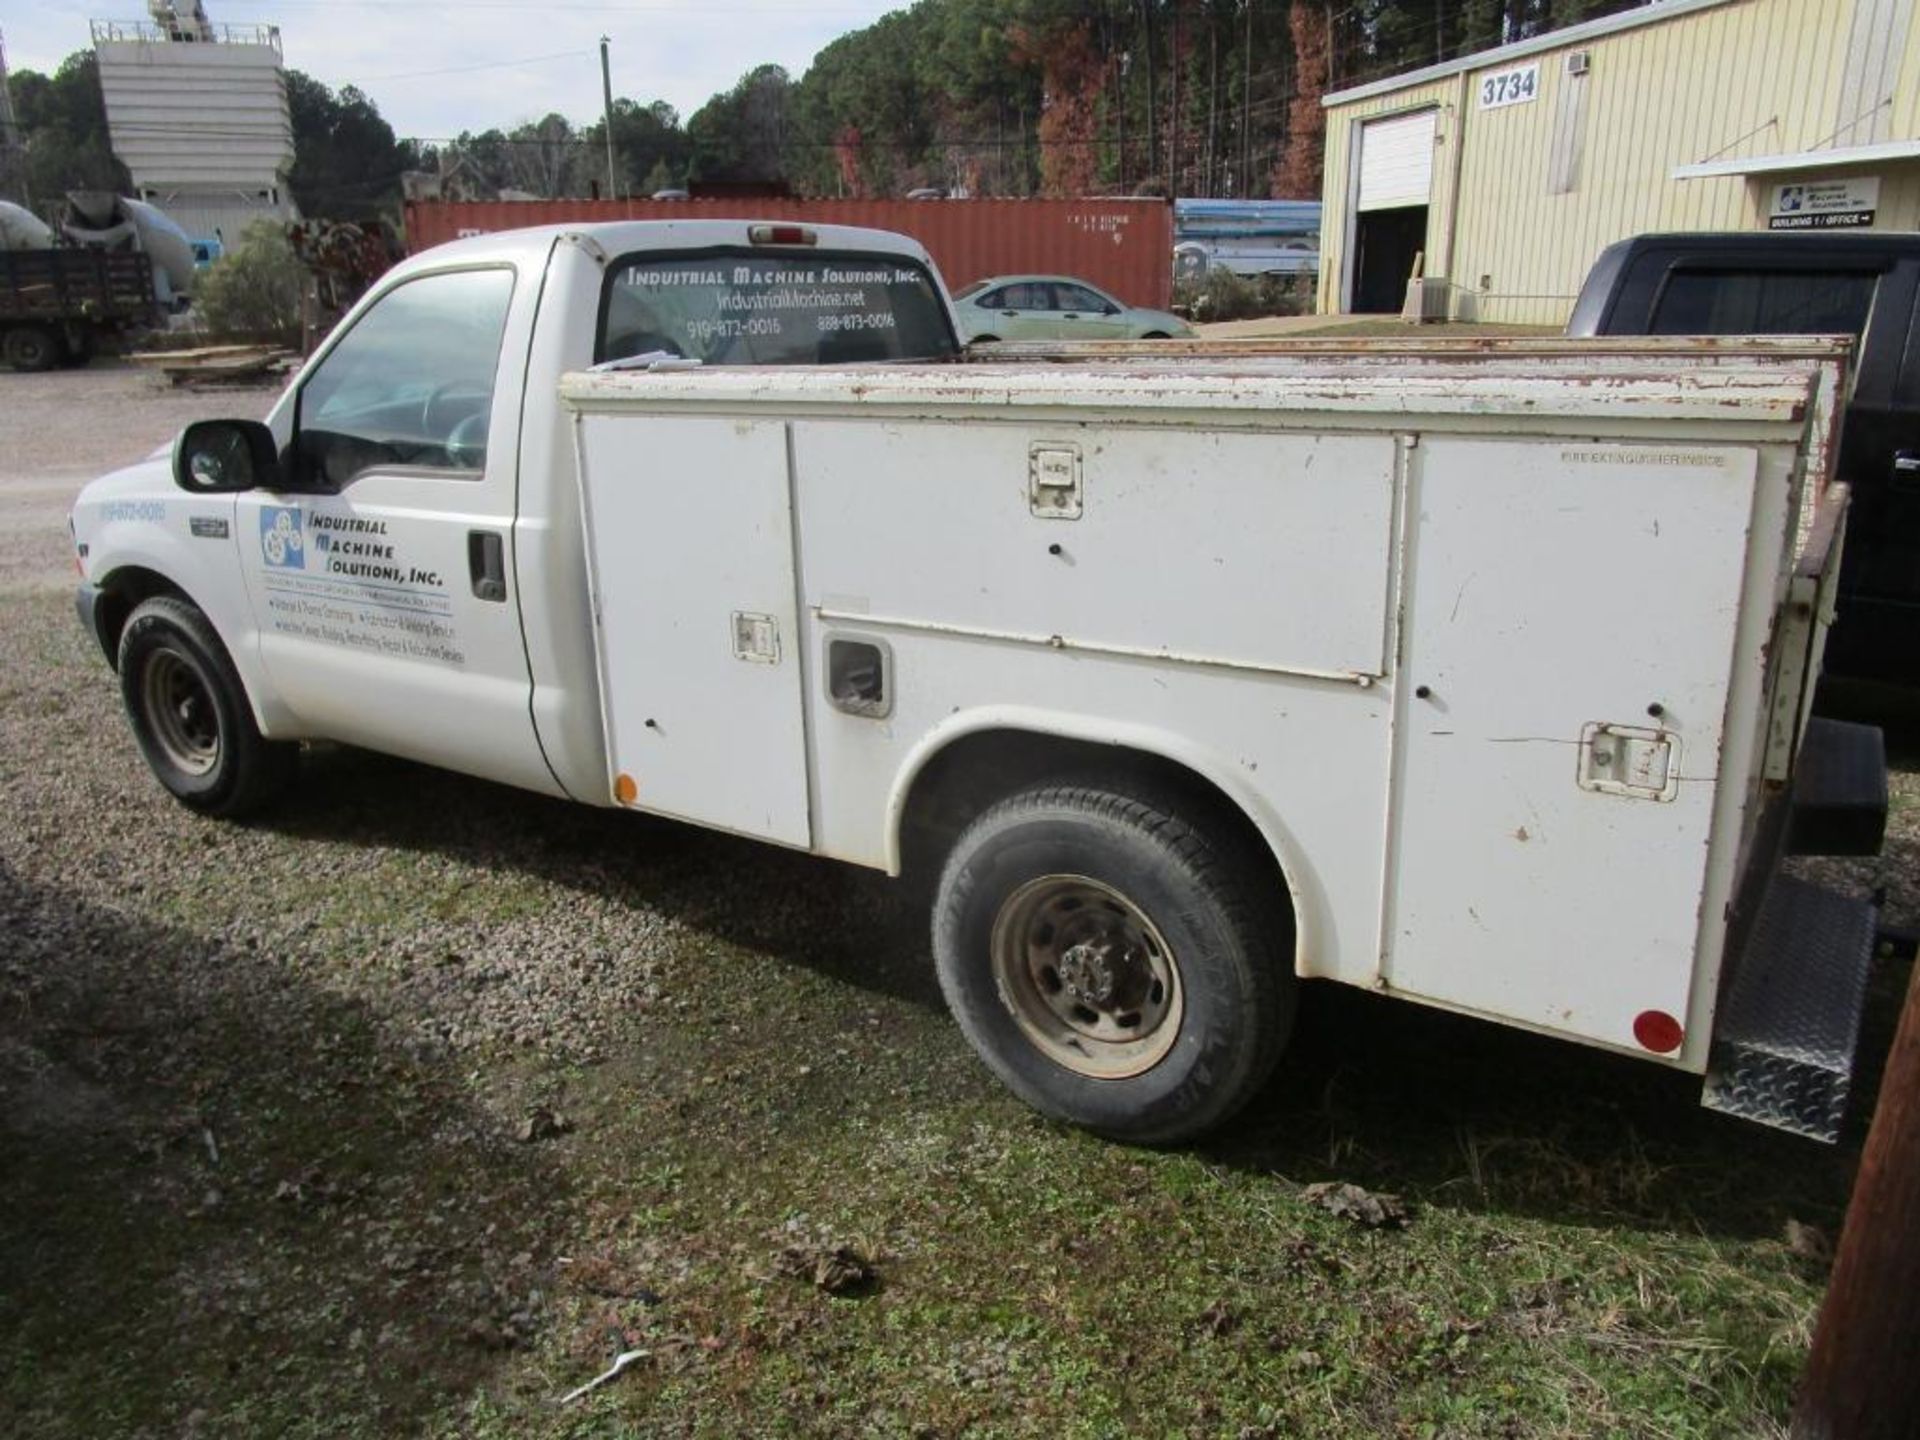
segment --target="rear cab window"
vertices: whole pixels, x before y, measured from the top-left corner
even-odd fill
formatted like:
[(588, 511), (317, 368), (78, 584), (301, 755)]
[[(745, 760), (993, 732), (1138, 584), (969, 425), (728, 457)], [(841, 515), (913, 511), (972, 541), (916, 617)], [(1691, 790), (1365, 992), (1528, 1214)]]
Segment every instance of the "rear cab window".
[(658, 352), (715, 365), (839, 364), (872, 361), (939, 359), (954, 356), (959, 350), (939, 288), (927, 268), (908, 257), (840, 252), (774, 253), (739, 246), (692, 252), (635, 252), (611, 265), (601, 301), (595, 356), (597, 363)]
[(1720, 265), (1676, 268), (1670, 272), (1655, 302), (1649, 329), (1655, 335), (1834, 334), (1863, 335), (1881, 274), (1877, 268), (1821, 268)]

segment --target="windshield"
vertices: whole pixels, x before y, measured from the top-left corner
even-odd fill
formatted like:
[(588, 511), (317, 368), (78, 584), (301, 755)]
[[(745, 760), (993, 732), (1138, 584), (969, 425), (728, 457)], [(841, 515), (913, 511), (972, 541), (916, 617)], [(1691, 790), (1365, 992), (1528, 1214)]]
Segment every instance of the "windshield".
[(610, 271), (601, 312), (595, 359), (601, 362), (660, 351), (717, 365), (829, 364), (952, 357), (957, 347), (937, 287), (926, 268), (904, 257), (833, 253), (793, 254), (728, 248), (691, 254), (637, 254), (623, 257)]
[(953, 299), (958, 300), (964, 299), (983, 290), (989, 282), (985, 279), (978, 279), (953, 292)]

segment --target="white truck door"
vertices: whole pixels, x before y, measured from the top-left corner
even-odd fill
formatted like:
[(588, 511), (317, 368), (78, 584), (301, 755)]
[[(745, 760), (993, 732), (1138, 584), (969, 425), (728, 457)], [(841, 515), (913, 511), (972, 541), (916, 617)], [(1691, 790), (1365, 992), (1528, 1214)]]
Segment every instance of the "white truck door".
[(554, 790), (529, 714), (529, 676), (510, 567), (517, 424), (533, 289), (506, 266), (428, 273), (399, 284), (373, 304), (302, 378), (292, 460), (306, 489), (241, 496), (236, 522), (265, 665), (282, 700), (311, 733), (532, 788)]
[(577, 439), (610, 774), (609, 791), (621, 803), (755, 837), (806, 847), (811, 836), (786, 427), (781, 421), (612, 414), (580, 415)]
[(1635, 1049), (1635, 1018), (1648, 1010), (1686, 1016), (1743, 581), (1753, 522), (1756, 457), (1751, 449), (1637, 444), (1506, 442), (1427, 434), (1413, 455), (1408, 616), (1396, 701), (1402, 738), (1388, 892), (1384, 978), (1393, 989), (1550, 1030)]

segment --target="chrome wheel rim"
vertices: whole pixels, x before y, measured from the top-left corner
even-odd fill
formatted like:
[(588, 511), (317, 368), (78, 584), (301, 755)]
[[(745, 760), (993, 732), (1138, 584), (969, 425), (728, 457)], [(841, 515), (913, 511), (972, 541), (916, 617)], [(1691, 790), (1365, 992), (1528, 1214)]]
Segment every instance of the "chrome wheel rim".
[(170, 765), (197, 778), (212, 772), (220, 758), (218, 711), (211, 690), (197, 665), (174, 650), (161, 650), (149, 659), (142, 680), (144, 706), (154, 740)]
[(993, 923), (990, 942), (991, 962), (997, 991), (1023, 1033), (1047, 1058), (1071, 1071), (1097, 1079), (1124, 1079), (1144, 1073), (1166, 1057), (1177, 1039), (1185, 1006), (1177, 959), (1154, 923), (1120, 891), (1088, 877), (1062, 874), (1039, 877), (1019, 887), (1002, 903)]

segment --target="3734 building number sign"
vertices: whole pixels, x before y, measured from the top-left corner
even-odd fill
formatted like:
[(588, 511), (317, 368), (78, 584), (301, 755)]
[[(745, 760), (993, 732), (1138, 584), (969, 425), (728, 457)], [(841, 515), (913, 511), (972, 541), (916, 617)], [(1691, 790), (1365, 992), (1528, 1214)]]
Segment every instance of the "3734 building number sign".
[(1536, 62), (1481, 76), (1479, 83), (1479, 107), (1483, 109), (1495, 108), (1532, 101), (1537, 98), (1539, 85), (1539, 66)]

